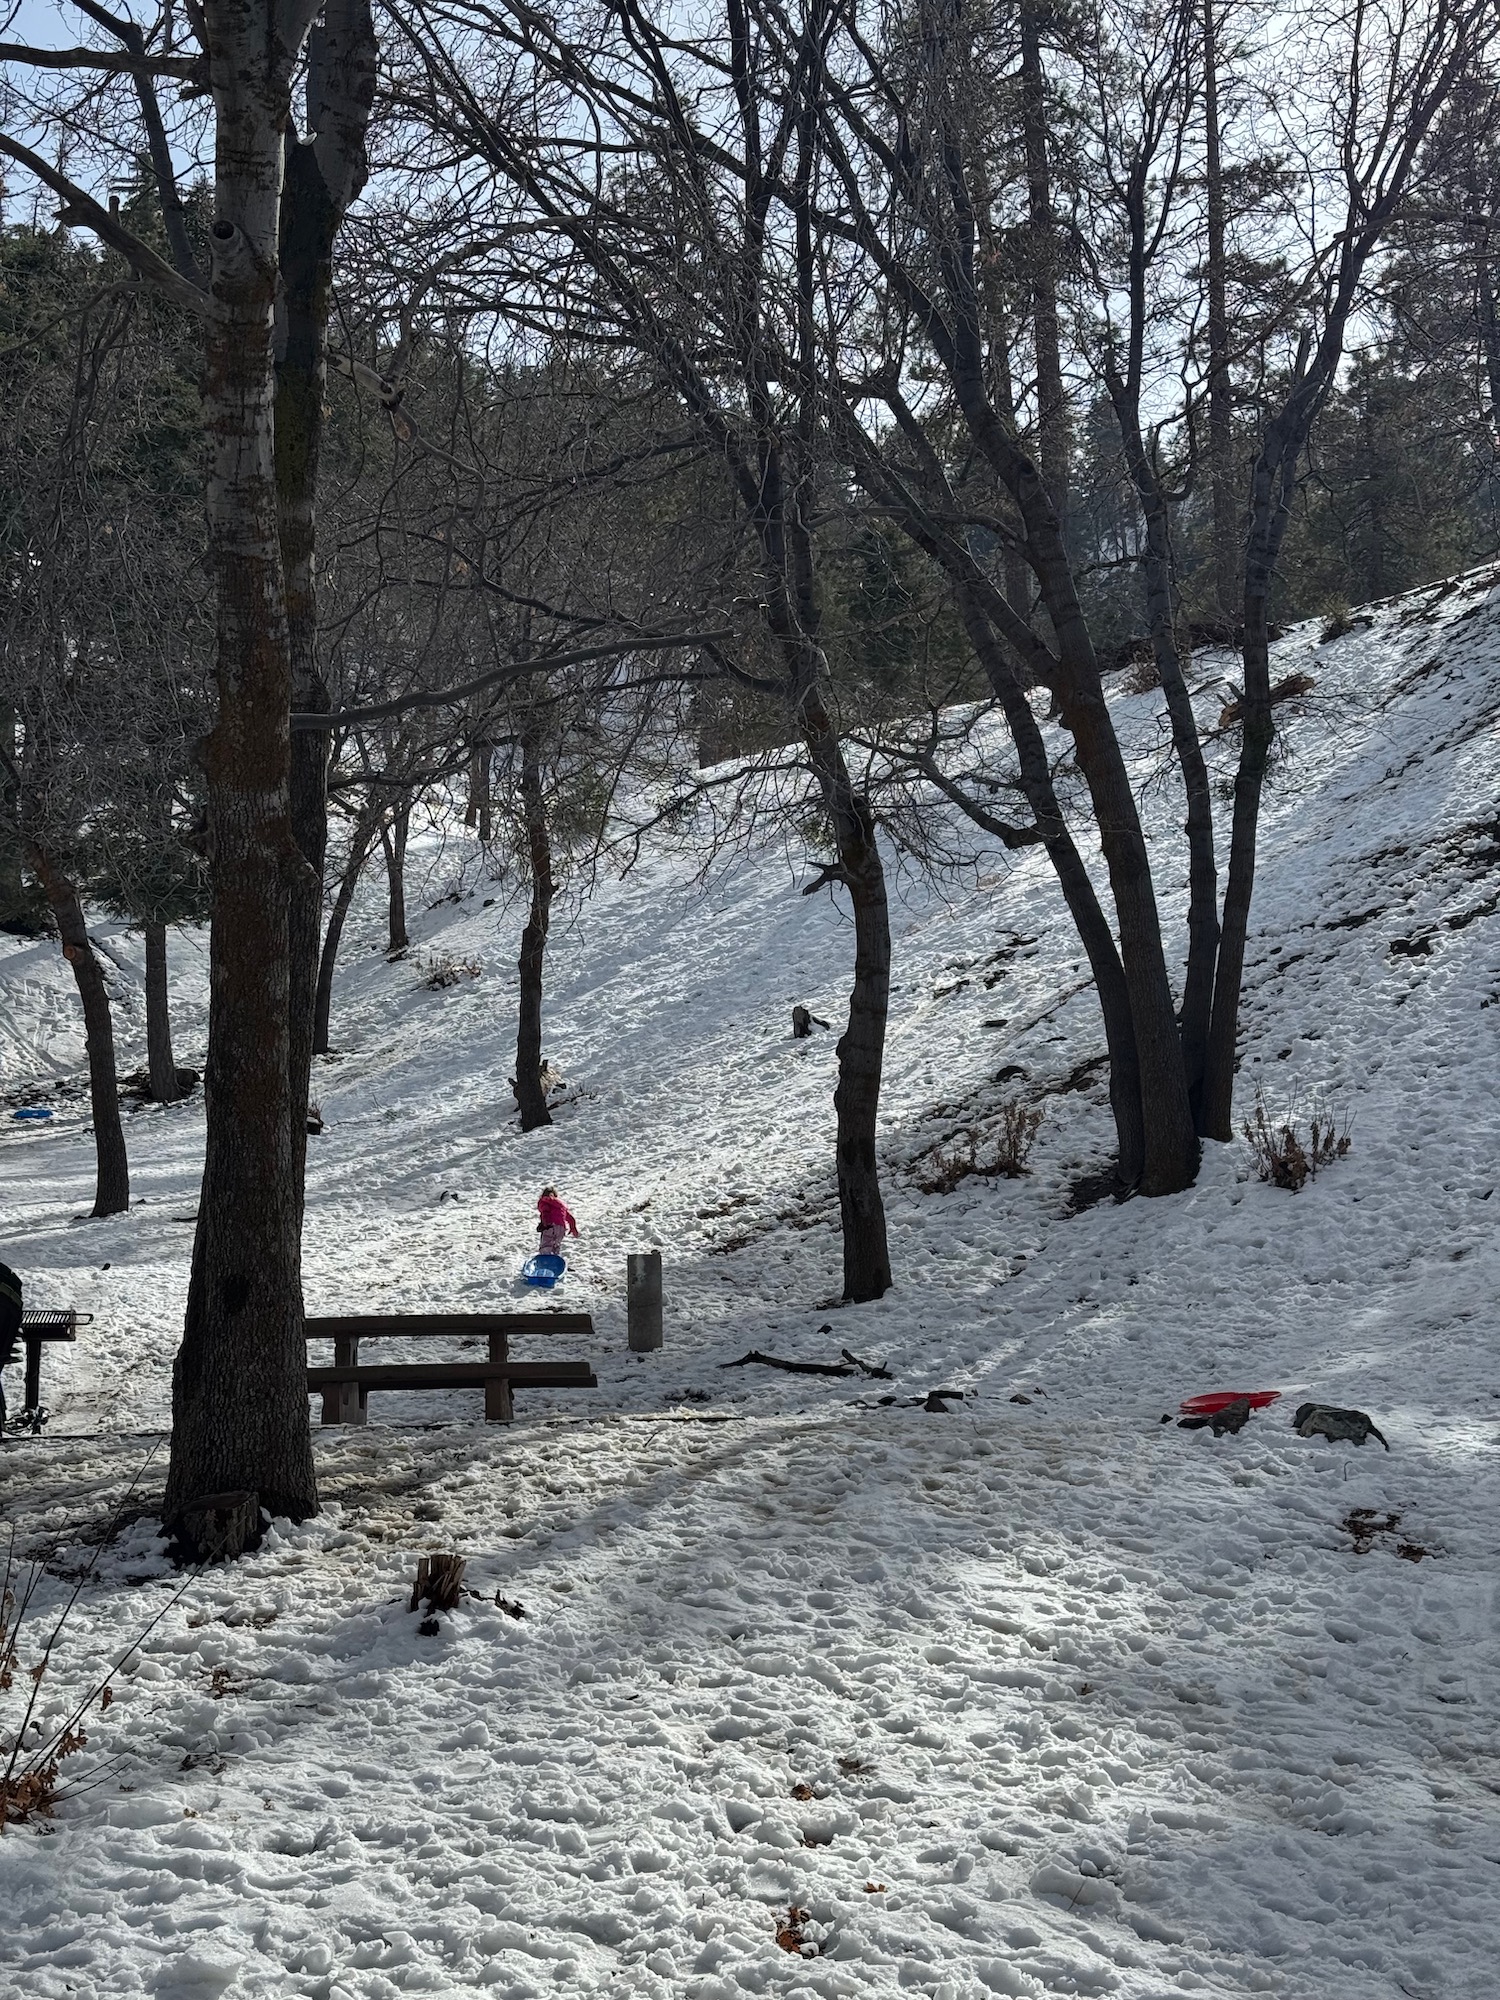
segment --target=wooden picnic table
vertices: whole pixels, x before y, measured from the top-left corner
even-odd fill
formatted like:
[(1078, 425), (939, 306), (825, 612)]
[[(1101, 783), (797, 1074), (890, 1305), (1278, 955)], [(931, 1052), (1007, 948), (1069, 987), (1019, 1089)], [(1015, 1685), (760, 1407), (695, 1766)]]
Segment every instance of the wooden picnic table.
[[(517, 1361), (510, 1358), (509, 1341), (515, 1337), (564, 1334), (593, 1335), (593, 1321), (589, 1313), (558, 1311), (513, 1311), (494, 1313), (453, 1313), (449, 1312), (307, 1316), (306, 1338), (333, 1340), (334, 1364), (308, 1367), (308, 1391), (322, 1391), (322, 1425), (366, 1424), (368, 1391), (472, 1387), (484, 1388), (486, 1421), (511, 1422), (513, 1417), (512, 1389), (518, 1387), (598, 1387), (591, 1365), (582, 1361)], [(375, 1338), (484, 1338), (487, 1343), (487, 1355), (468, 1360), (407, 1363), (373, 1363), (360, 1360), (360, 1341)]]

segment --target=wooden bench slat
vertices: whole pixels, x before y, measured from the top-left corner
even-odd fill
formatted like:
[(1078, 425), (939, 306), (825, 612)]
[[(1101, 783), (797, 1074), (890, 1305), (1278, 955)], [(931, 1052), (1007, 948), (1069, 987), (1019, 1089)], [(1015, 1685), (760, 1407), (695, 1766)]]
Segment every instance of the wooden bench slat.
[(304, 1320), (307, 1339), (351, 1337), (392, 1337), (411, 1338), (570, 1333), (590, 1336), (595, 1329), (589, 1312), (539, 1311), (495, 1313), (440, 1313), (309, 1316)]
[(503, 1381), (514, 1387), (598, 1387), (597, 1379), (589, 1362), (528, 1363), (511, 1361), (496, 1363), (477, 1360), (463, 1363), (365, 1364), (309, 1368), (306, 1373), (310, 1392), (344, 1383), (358, 1383), (362, 1389), (483, 1387), (494, 1381)]

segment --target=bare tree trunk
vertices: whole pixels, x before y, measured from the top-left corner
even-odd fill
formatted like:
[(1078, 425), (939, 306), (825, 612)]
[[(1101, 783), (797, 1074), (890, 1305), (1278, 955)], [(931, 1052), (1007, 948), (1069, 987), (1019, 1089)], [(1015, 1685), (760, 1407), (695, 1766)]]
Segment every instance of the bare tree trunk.
[(1287, 519), (1297, 459), (1306, 434), (1283, 421), (1273, 422), (1252, 473), (1249, 535), (1245, 561), (1243, 654), (1242, 745), (1235, 783), (1230, 849), (1205, 1077), (1202, 1124), (1205, 1135), (1222, 1141), (1232, 1138), (1233, 1083), (1237, 1060), (1238, 1017), (1249, 916), (1253, 892), (1260, 799), (1274, 734), (1269, 667), (1269, 597)]
[(218, 717), (203, 752), (213, 889), (204, 1171), (183, 1342), (174, 1371), (174, 1424), (164, 1517), (175, 1522), (204, 1494), (251, 1491), (271, 1513), (305, 1518), (318, 1504), (309, 1433), (299, 1247), (301, 1206), (292, 1126), (304, 1116), (291, 1085), (289, 895), (307, 896), (312, 872), (293, 835), (290, 793), (292, 668), (280, 543), (273, 441), (273, 317), (278, 284), (279, 213), (292, 67), (305, 30), (261, 0), (203, 0), (217, 125), (212, 290), (218, 311), (206, 326), (203, 400), (210, 455), (207, 498), (210, 566), (216, 592)]
[(1128, 987), (1114, 937), (1086, 867), (1066, 825), (1056, 791), (1045, 742), (1018, 675), (1012, 669), (981, 609), (968, 592), (960, 588), (960, 608), (970, 640), (1006, 715), (1018, 756), (1021, 784), (1094, 975), (1110, 1061), (1110, 1097), (1118, 1149), (1116, 1176), (1121, 1195), (1138, 1189), (1144, 1173), (1145, 1149), (1139, 1062)]
[(152, 1097), (155, 1102), (170, 1103), (178, 1101), (177, 1075), (170, 1028), (167, 932), (165, 923), (147, 921), (144, 926), (148, 1072)]
[(541, 1079), (543, 979), (551, 907), (555, 891), (550, 834), (543, 788), (539, 737), (536, 725), (529, 720), (520, 733), (521, 761), (520, 786), (531, 876), (531, 895), (528, 921), (523, 931), (519, 960), (519, 993), (515, 1088), (522, 1132), (552, 1124)]
[(1209, 365), (1208, 384), (1208, 437), (1215, 589), (1220, 617), (1231, 622), (1238, 607), (1240, 536), (1233, 464), (1232, 386), (1229, 368), (1229, 328), (1227, 302), (1226, 230), (1219, 105), (1216, 0), (1203, 0), (1204, 111), (1206, 139), (1206, 240)]
[[(317, 487), (324, 419), (333, 248), (345, 214), (367, 179), (366, 131), (375, 88), (376, 44), (369, 0), (327, 0), (309, 36), (305, 139), (288, 126), (278, 240), (281, 286), (274, 431), (279, 530), (291, 656), (292, 704), (299, 711), (326, 713), (331, 703), (318, 661), (315, 559)], [(289, 1060), (293, 1170), (300, 1217), (306, 1154), (307, 1110), (321, 972), (319, 938), (327, 841), (328, 737), (321, 731), (299, 732), (292, 737), (290, 781), (291, 828), (307, 868), (296, 872), (288, 897), (290, 1004)]]
[(1021, 51), (1021, 110), (1029, 209), (1029, 267), (1033, 305), (1033, 332), (1037, 380), (1039, 458), (1045, 486), (1060, 524), (1066, 525), (1070, 479), (1071, 422), (1062, 372), (1058, 285), (1058, 240), (1053, 205), (1047, 134), (1047, 107), (1040, 41), (1041, 9), (1036, 0), (1022, 0), (1019, 16)]
[(1146, 604), (1155, 660), (1166, 700), (1187, 799), (1185, 830), (1189, 852), (1189, 947), (1180, 1018), (1181, 1059), (1194, 1129), (1202, 1135), (1202, 1101), (1219, 934), (1217, 865), (1210, 780), (1178, 646), (1178, 601), (1167, 496), (1141, 426), (1141, 389), (1147, 313), (1147, 231), (1143, 182), (1133, 185), (1129, 202), (1129, 269), (1130, 329), (1128, 358), (1123, 375), (1113, 354), (1106, 360), (1105, 375), (1129, 469), (1145, 522), (1144, 572)]
[(978, 367), (979, 343), (968, 329), (952, 370), (957, 398), (974, 439), (1007, 484), (1026, 523), (1028, 555), (1058, 643), (1053, 690), (1088, 785), (1119, 923), (1121, 961), (1129, 993), (1139, 1071), (1144, 1138), (1141, 1194), (1167, 1195), (1194, 1184), (1201, 1154), (1185, 1078), (1178, 1023), (1166, 963), (1149, 857), (1124, 758), (1110, 719), (1087, 622), (1079, 602), (1061, 526), (1039, 471), (1006, 435), (985, 398)]
[(391, 956), (409, 949), (405, 904), (404, 867), (410, 816), (410, 799), (404, 796), (391, 815), (389, 822), (381, 820), (380, 837), (386, 864), (388, 888), (388, 936), (387, 955)]
[(1488, 243), (1481, 245), (1478, 262), (1478, 285), (1479, 325), (1483, 358), (1489, 394), (1492, 434), (1500, 441), (1500, 312), (1497, 308), (1495, 287), (1488, 260)]
[(63, 953), (73, 972), (84, 1014), (96, 1156), (96, 1194), (92, 1215), (102, 1217), (126, 1211), (129, 1206), (129, 1168), (120, 1112), (111, 1009), (105, 979), (89, 940), (76, 886), (51, 854), (39, 842), (30, 841), (26, 857), (41, 882), (59, 931)]
[(22, 871), (24, 844), (21, 828), (21, 788), (15, 773), (16, 713), (12, 705), (0, 703), (0, 794), (0, 928), (32, 935), (41, 928), (38, 900), (27, 888)]
[(329, 1053), (332, 984), (341, 937), (363, 867), (376, 838), (377, 820), (374, 815), (362, 815), (356, 822), (347, 859), (343, 868), (320, 954), (315, 998), (312, 1049), (313, 1056)]

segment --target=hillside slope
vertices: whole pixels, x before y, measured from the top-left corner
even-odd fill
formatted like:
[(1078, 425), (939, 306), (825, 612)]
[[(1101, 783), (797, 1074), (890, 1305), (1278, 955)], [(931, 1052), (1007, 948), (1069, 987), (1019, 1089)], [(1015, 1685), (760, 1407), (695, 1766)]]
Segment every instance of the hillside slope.
[[(509, 1433), (477, 1423), (476, 1397), (373, 1398), (369, 1431), (318, 1436), (327, 1511), (235, 1571), (194, 1581), (118, 1678), (51, 1839), (0, 1842), (0, 1992), (387, 1995), (406, 1990), (678, 1996), (1174, 1992), (1475, 2000), (1492, 1986), (1495, 1909), (1496, 1254), (1500, 588), (1491, 572), (1390, 604), (1338, 641), (1289, 634), (1275, 668), (1315, 675), (1268, 796), (1247, 989), (1240, 1110), (1318, 1091), (1352, 1122), (1352, 1152), (1294, 1197), (1252, 1179), (1244, 1146), (1213, 1147), (1189, 1195), (1074, 1211), (1067, 1187), (1108, 1155), (1097, 1010), (1043, 859), (989, 860), (939, 893), (903, 877), (882, 1133), (897, 1289), (877, 1305), (837, 1310), (831, 1035), (787, 1039), (792, 1000), (837, 1021), (851, 939), (834, 901), (804, 897), (779, 853), (746, 856), (699, 889), (670, 855), (603, 884), (556, 938), (547, 1042), (571, 1086), (551, 1132), (517, 1134), (508, 1091), (517, 918), (454, 835), (431, 846), (415, 960), (385, 963), (374, 894), (353, 919), (308, 1179), (308, 1308), (509, 1301), (541, 1181), (558, 1182), (586, 1232), (568, 1286), (596, 1314), (598, 1392), (527, 1396)], [(52, 1091), (57, 1119), (0, 1138), (0, 1243), (39, 1303), (67, 1301), (97, 1316), (78, 1348), (48, 1353), (49, 1435), (0, 1456), (4, 1515), (68, 1568), (166, 1419), (202, 1139), (196, 1103), (129, 1120), (136, 1208), (86, 1222), (92, 1162), (76, 1097), (81, 1041), (55, 946), (0, 939), (0, 1048), (7, 1090)], [(108, 1553), (60, 1648), (59, 1694), (170, 1596), (149, 1517)], [(992, 1122), (1012, 1094), (1045, 1109), (1029, 1177), (922, 1193), (933, 1148)], [(1182, 897), (1181, 806), (1151, 697), (1119, 697), (1170, 899)], [(624, 1353), (623, 1252), (655, 1242), (667, 1258), (668, 1344), (645, 1360)], [(459, 1547), (482, 1594), (426, 1638), (404, 1608), (417, 1550)], [(1159, 1421), (1196, 1390), (1279, 1387), (1284, 1400), (1223, 1441)], [(1304, 1395), (1372, 1411), (1391, 1452), (1298, 1440), (1288, 1416)], [(721, 1368), (750, 1348), (832, 1361), (842, 1347), (890, 1367), (892, 1383)], [(202, 940), (177, 940), (180, 1059), (202, 1041)], [(104, 924), (128, 1044), (139, 1037), (139, 942)], [(432, 993), (417, 956), (478, 958), (481, 976)], [(777, 1946), (794, 1907), (814, 1958)], [(921, 1407), (934, 1386), (967, 1392), (944, 1416)], [(1400, 1520), (1357, 1543), (1358, 1509)]]

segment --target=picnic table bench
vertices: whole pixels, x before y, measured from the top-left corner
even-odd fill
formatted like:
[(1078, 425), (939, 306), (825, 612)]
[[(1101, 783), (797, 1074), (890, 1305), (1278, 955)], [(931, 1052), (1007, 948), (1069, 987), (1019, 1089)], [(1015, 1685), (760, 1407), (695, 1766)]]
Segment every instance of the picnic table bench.
[(37, 1309), (23, 1312), (20, 1333), (26, 1349), (23, 1415), (34, 1413), (40, 1406), (40, 1374), (42, 1345), (51, 1342), (75, 1342), (77, 1326), (92, 1323), (93, 1314), (68, 1309)]
[[(479, 1387), (485, 1391), (485, 1421), (510, 1423), (513, 1415), (512, 1390), (519, 1387), (597, 1388), (595, 1372), (587, 1361), (520, 1361), (510, 1358), (509, 1339), (520, 1336), (594, 1333), (591, 1314), (561, 1311), (516, 1311), (497, 1313), (426, 1313), (308, 1316), (305, 1323), (307, 1339), (333, 1339), (334, 1365), (308, 1367), (308, 1391), (322, 1391), (322, 1425), (365, 1425), (369, 1390), (403, 1390)], [(488, 1355), (465, 1360), (406, 1363), (375, 1363), (360, 1360), (361, 1341), (376, 1338), (449, 1338), (486, 1337)]]

